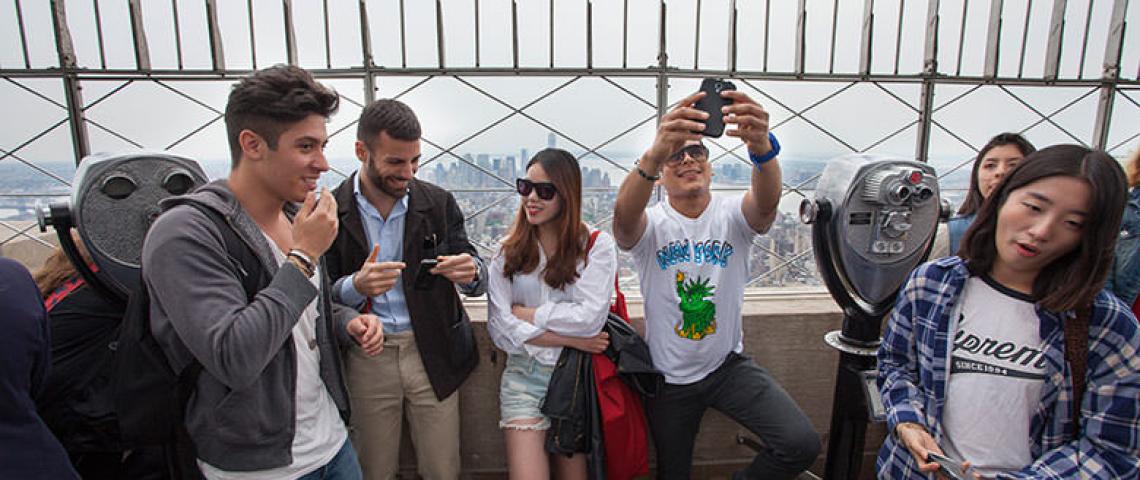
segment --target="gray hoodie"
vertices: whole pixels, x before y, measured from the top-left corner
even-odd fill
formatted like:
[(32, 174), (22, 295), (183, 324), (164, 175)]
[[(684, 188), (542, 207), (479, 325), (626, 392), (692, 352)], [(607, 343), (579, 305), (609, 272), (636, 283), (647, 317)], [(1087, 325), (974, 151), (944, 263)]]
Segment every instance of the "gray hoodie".
[[(223, 179), (204, 186), (191, 194), (172, 198), (162, 204), (165, 211), (153, 224), (144, 243), (142, 262), (143, 277), (150, 294), (150, 320), (153, 333), (176, 372), (196, 360), (204, 367), (186, 410), (185, 423), (201, 460), (227, 471), (253, 471), (286, 466), (292, 462), (291, 448), (295, 426), (296, 355), (291, 332), (306, 306), (320, 294), (316, 338), (319, 345), (321, 378), (344, 419), (348, 416), (347, 393), (343, 382), (339, 352), (352, 343), (345, 326), (357, 313), (328, 301), (328, 279), (322, 279), (322, 293), (291, 263), (278, 267), (272, 248), (254, 221), (242, 208)], [(225, 251), (223, 238), (215, 222), (191, 205), (191, 201), (218, 211), (257, 255), (271, 282), (249, 302), (243, 289), (239, 263)]]

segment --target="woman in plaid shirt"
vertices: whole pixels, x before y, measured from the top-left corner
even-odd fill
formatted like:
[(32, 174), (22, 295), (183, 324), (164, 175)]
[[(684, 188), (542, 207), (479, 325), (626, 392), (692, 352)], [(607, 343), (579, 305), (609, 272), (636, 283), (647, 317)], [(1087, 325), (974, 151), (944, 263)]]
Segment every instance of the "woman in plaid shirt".
[[(900, 293), (879, 350), (879, 385), (888, 413), (889, 434), (876, 461), (880, 479), (931, 479), (940, 467), (926, 456), (931, 451), (963, 462), (973, 478), (1053, 478), (1134, 479), (1140, 476), (1140, 328), (1127, 306), (1103, 289), (1126, 200), (1125, 176), (1117, 162), (1105, 153), (1073, 145), (1058, 145), (1036, 152), (1014, 170), (981, 207), (976, 220), (964, 237), (960, 257), (948, 257), (917, 267)], [(1075, 312), (1090, 307), (1084, 394), (1080, 397), (1079, 422), (1074, 423), (1073, 377), (1065, 357), (1065, 323), (1079, 321)]]

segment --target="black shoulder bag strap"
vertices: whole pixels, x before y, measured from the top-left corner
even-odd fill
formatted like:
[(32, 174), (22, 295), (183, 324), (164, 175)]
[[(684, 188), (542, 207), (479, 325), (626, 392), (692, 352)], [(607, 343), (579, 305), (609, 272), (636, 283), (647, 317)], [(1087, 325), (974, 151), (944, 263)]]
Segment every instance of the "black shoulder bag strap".
[(189, 204), (205, 214), (217, 227), (223, 238), (223, 244), (228, 255), (237, 262), (242, 285), (248, 301), (252, 301), (256, 294), (269, 283), (259, 258), (246, 242), (240, 238), (234, 229), (221, 213), (209, 207), (196, 203)]
[[(221, 213), (207, 206), (193, 202), (188, 202), (188, 204), (204, 214), (216, 225), (223, 238), (223, 245), (228, 255), (237, 262), (242, 285), (248, 302), (252, 301), (257, 292), (268, 282), (264, 278), (264, 269), (257, 256), (248, 245), (239, 237), (237, 233)], [(199, 362), (195, 361), (187, 366), (179, 375), (181, 387), (185, 390), (184, 401), (188, 399), (202, 368)]]

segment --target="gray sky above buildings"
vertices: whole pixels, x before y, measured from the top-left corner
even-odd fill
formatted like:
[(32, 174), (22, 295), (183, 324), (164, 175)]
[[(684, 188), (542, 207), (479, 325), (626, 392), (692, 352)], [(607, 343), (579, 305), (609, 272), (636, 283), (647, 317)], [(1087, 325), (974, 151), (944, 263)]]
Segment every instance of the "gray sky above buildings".
[[(547, 145), (547, 125), (574, 139), (558, 138), (560, 146), (580, 151), (595, 147), (656, 113), (654, 78), (472, 77), (430, 79), (402, 96), (420, 114), (428, 141), (457, 153), (517, 154), (520, 147), (534, 151)], [(788, 154), (819, 158), (864, 149), (898, 130), (904, 130), (873, 150), (907, 157), (914, 153), (916, 112), (921, 89), (916, 83), (737, 81), (738, 86), (768, 108)], [(931, 139), (931, 158), (939, 166), (959, 163), (995, 132), (1023, 130), (1038, 145), (1091, 140), (1099, 94), (1090, 87), (939, 85), (935, 92), (936, 122)], [(90, 128), (93, 151), (131, 148), (118, 134), (151, 149), (176, 144), (172, 150), (201, 159), (224, 159), (227, 155), (221, 120), (187, 137), (222, 110), (231, 81), (124, 82), (117, 80), (85, 80), (83, 98), (89, 104), (120, 88), (86, 112), (89, 119), (106, 128)], [(586, 0), (554, 1), (555, 33), (550, 32), (551, 1), (518, 0), (518, 59), (520, 67), (586, 68)], [(375, 64), (395, 68), (406, 67), (439, 68), (435, 1), (404, 1), (404, 41), (400, 41), (400, 0), (367, 1), (370, 34)], [(727, 70), (729, 63), (729, 1), (669, 0), (666, 21), (668, 64), (684, 69)], [(162, 69), (207, 69), (211, 66), (204, 0), (145, 0), (141, 2), (152, 67)], [(219, 18), (227, 69), (248, 69), (286, 61), (282, 1), (218, 0)], [(298, 64), (311, 68), (344, 68), (362, 65), (358, 1), (328, 0), (329, 38), (326, 57), (323, 1), (292, 0)], [(788, 0), (738, 0), (737, 69), (776, 72), (793, 71), (797, 2)], [(68, 21), (80, 66), (96, 69), (135, 69), (127, 0), (68, 0)], [(812, 73), (854, 73), (858, 70), (864, 1), (807, 0), (805, 71)], [(914, 76), (922, 70), (927, 1), (875, 1), (872, 73), (895, 73)], [(1044, 67), (1052, 1), (1005, 0), (998, 76), (1040, 78)], [(939, 71), (951, 76), (981, 76), (991, 1), (971, 1), (963, 23), (963, 0), (940, 2)], [(1060, 73), (1062, 79), (1100, 79), (1113, 1), (1068, 1)], [(10, 118), (0, 133), (0, 149), (10, 150), (66, 116), (66, 112), (11, 82), (63, 103), (62, 87), (57, 79), (17, 79), (0, 83), (0, 93)], [(513, 63), (510, 0), (479, 0), (479, 66), (510, 67)], [(442, 0), (446, 66), (469, 69), (476, 64), (475, 0)], [(623, 0), (592, 1), (592, 65), (599, 68), (623, 67)], [(629, 0), (627, 67), (640, 68), (657, 64), (659, 0)], [(352, 127), (364, 97), (359, 79), (325, 80), (348, 99), (328, 127), (334, 133), (329, 152), (338, 168), (352, 169)], [(28, 60), (33, 69), (57, 65), (48, 1), (19, 1), (27, 30)], [(1116, 156), (1126, 156), (1140, 141), (1140, 89), (1118, 93), (1108, 143)], [(14, 2), (3, 2), (0, 13), (0, 69), (24, 68)], [(34, 162), (72, 160), (65, 124), (20, 150), (21, 157)], [(1140, 5), (1129, 6), (1121, 75), (1134, 79), (1140, 69)], [(637, 154), (652, 141), (652, 120), (607, 144), (601, 151)], [(465, 143), (469, 136), (512, 112), (479, 88), (517, 109), (560, 85), (562, 89), (525, 110), (534, 120), (517, 115)], [(423, 81), (423, 77), (379, 76), (377, 97), (396, 95)], [(671, 78), (670, 101), (696, 90), (699, 78)], [(100, 51), (94, 7), (98, 5), (104, 45)], [(794, 114), (839, 91), (836, 95), (803, 114), (806, 120)], [(608, 168), (604, 161), (587, 157), (585, 163)], [(1032, 110), (1047, 114), (1060, 110), (1049, 122)], [(440, 150), (425, 144), (428, 158)], [(175, 34), (175, 7), (180, 21)]]

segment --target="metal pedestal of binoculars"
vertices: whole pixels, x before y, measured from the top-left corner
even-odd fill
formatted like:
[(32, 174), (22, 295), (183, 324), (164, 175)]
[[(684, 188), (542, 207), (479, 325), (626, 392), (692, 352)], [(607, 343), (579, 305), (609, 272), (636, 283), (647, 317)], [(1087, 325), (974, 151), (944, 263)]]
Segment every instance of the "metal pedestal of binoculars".
[(853, 479), (858, 477), (863, 464), (866, 431), (869, 422), (873, 420), (882, 421), (884, 416), (875, 381), (876, 364), (875, 358), (879, 342), (878, 329), (857, 328), (859, 326), (878, 325), (877, 321), (864, 318), (853, 318), (845, 314), (843, 330), (830, 332), (824, 337), (826, 344), (840, 351), (828, 439), (828, 450), (825, 462), (824, 479)]

